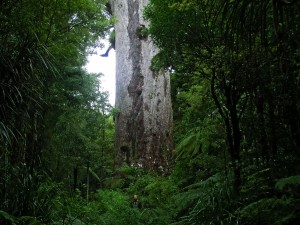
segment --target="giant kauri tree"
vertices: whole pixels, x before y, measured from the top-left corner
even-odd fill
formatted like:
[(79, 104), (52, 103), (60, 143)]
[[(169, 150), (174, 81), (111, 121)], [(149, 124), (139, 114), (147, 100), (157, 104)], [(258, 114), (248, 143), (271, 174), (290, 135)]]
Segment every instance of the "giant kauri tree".
[(116, 166), (119, 167), (124, 163), (133, 164), (137, 166), (152, 170), (154, 169), (167, 170), (170, 162), (172, 147), (172, 113), (170, 93), (170, 81), (169, 74), (165, 71), (155, 71), (151, 69), (151, 59), (157, 53), (157, 49), (153, 44), (151, 39), (147, 33), (148, 22), (143, 19), (143, 10), (149, 1), (118, 0), (116, 1), (111, 1), (114, 15), (116, 19), (115, 29), (116, 37), (116, 62), (117, 66), (116, 73), (116, 107), (119, 111), (116, 117)]

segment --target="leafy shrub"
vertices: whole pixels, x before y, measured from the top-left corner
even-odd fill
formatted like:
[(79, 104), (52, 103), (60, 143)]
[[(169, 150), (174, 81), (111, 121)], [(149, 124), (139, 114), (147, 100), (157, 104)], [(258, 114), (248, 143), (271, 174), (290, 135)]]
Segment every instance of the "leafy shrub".
[(100, 206), (101, 212), (99, 212), (100, 216), (98, 224), (109, 225), (123, 225), (125, 224), (130, 225), (134, 225), (138, 224), (138, 218), (140, 213), (138, 210), (130, 208), (130, 198), (124, 193), (120, 191), (101, 190), (97, 192), (96, 203)]

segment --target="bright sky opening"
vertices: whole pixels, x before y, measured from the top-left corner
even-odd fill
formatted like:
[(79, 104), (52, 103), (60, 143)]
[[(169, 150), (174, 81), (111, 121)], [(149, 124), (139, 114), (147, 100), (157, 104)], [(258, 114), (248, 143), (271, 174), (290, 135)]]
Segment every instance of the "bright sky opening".
[(101, 49), (97, 49), (95, 54), (89, 55), (88, 57), (88, 61), (85, 67), (89, 73), (100, 73), (104, 74), (101, 78), (101, 86), (103, 90), (104, 91), (108, 91), (109, 93), (109, 102), (113, 107), (115, 104), (115, 85), (116, 81), (115, 77), (116, 69), (115, 50), (113, 49), (110, 51), (108, 57), (101, 57), (100, 55), (106, 52), (106, 51), (108, 47), (108, 42), (105, 42), (105, 47)]

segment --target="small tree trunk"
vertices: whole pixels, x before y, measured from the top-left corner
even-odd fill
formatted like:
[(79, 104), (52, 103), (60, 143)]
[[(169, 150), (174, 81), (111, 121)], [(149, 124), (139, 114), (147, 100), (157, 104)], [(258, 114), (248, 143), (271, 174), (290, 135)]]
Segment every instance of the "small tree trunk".
[(78, 166), (76, 166), (73, 170), (73, 190), (76, 191), (78, 182)]
[(240, 155), (241, 133), (240, 129), (239, 116), (237, 110), (238, 97), (234, 90), (232, 86), (226, 84), (224, 74), (220, 74), (218, 78), (221, 84), (222, 88), (220, 88), (225, 99), (224, 105), (222, 105), (215, 91), (216, 87), (215, 83), (217, 78), (215, 70), (213, 73), (211, 80), (211, 91), (212, 97), (225, 124), (227, 145), (228, 145), (228, 149), (231, 159), (234, 175), (234, 187), (238, 194), (241, 183), (240, 164)]
[(86, 199), (88, 203), (89, 200), (89, 192), (90, 184), (89, 186), (90, 180), (90, 175), (89, 170), (90, 166), (89, 168), (89, 163), (87, 163), (87, 173), (86, 171), (87, 175), (86, 173), (87, 178), (85, 179), (87, 179), (86, 182)]

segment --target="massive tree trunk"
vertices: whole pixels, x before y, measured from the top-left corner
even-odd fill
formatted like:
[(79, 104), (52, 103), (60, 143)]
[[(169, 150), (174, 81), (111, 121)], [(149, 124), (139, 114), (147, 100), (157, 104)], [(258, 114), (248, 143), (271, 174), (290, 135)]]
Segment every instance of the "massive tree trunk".
[(150, 38), (141, 34), (141, 30), (147, 26), (147, 22), (143, 20), (142, 16), (144, 7), (148, 4), (148, 0), (112, 0), (113, 15), (118, 19), (115, 26), (116, 36), (116, 108), (120, 110), (119, 114), (115, 117), (116, 127), (116, 168), (120, 167), (124, 162), (151, 170), (160, 168), (165, 171), (169, 168), (171, 158), (172, 146), (172, 112), (170, 92), (170, 78), (168, 73), (154, 73), (150, 68), (152, 57), (157, 53), (157, 49), (153, 44)]

